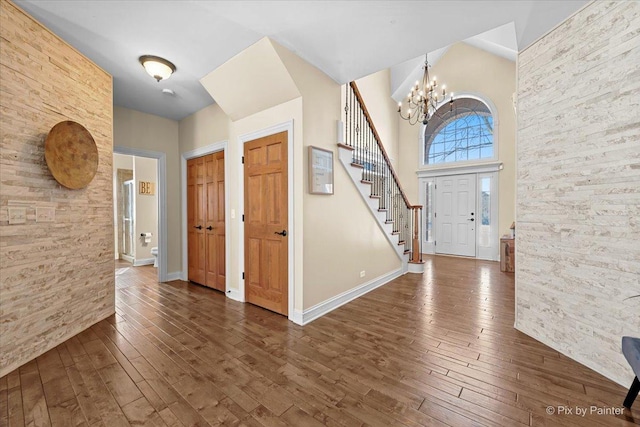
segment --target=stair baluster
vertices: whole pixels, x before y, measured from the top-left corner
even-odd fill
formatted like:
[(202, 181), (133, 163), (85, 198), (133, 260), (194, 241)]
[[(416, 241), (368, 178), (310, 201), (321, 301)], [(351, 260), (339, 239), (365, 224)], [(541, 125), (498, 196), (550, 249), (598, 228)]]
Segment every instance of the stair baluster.
[(345, 144), (353, 149), (353, 155), (352, 164), (362, 168), (362, 181), (370, 183), (371, 189), (370, 195), (377, 199), (379, 204), (379, 210), (385, 212), (387, 223), (392, 224), (393, 233), (397, 235), (400, 243), (404, 244), (404, 252), (409, 254), (411, 263), (422, 263), (421, 243), (422, 206), (410, 204), (406, 195), (401, 186), (398, 178), (365, 105), (355, 82), (351, 82), (346, 88), (345, 105)]

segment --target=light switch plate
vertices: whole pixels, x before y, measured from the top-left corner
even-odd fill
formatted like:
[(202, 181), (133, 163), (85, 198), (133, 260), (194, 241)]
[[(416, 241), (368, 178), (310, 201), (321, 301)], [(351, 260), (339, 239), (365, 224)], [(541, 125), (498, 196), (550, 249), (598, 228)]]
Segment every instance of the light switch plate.
[(55, 220), (55, 208), (53, 207), (37, 207), (36, 210), (36, 222), (54, 222)]
[(9, 224), (13, 225), (14, 224), (22, 224), (26, 223), (26, 207), (8, 207), (8, 214)]

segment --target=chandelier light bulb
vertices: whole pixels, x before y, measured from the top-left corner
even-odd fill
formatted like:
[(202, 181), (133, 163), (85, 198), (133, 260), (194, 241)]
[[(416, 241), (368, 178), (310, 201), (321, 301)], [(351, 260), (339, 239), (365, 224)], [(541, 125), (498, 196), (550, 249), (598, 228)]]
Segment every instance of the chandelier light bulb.
[[(406, 101), (398, 103), (398, 113), (403, 120), (407, 120), (412, 125), (419, 122), (426, 126), (432, 114), (438, 115), (438, 105), (441, 99), (443, 102), (447, 100), (447, 94), (446, 85), (442, 85), (442, 91), (435, 89), (438, 87), (437, 78), (434, 76), (430, 77), (428, 59), (425, 55), (425, 62), (422, 69), (424, 74), (421, 80), (416, 81), (415, 86), (411, 86), (411, 91), (407, 96)], [(451, 111), (453, 108), (453, 93), (452, 92), (449, 99)]]

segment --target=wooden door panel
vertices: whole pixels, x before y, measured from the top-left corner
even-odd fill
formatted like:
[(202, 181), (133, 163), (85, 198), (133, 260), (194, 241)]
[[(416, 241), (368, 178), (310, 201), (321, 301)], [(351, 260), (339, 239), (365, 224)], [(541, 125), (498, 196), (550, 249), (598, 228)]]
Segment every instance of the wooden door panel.
[(220, 290), (225, 291), (225, 248), (224, 241), (225, 237), (224, 198), (224, 153), (220, 152), (187, 161), (187, 212), (188, 242), (188, 276), (191, 281)]
[(224, 212), (225, 208), (224, 199), (224, 152), (217, 152), (205, 157), (206, 168), (205, 186), (206, 204), (206, 216), (205, 220), (206, 226), (207, 244), (206, 251), (207, 255), (206, 260), (206, 281), (205, 285), (224, 292), (226, 288), (224, 266), (225, 249), (224, 240), (225, 235)]
[(288, 315), (288, 236), (277, 235), (288, 228), (287, 151), (287, 133), (285, 132), (245, 143), (245, 297), (246, 301), (285, 315)]
[(263, 185), (265, 193), (264, 220), (268, 225), (279, 225), (283, 223), (282, 216), (287, 214), (280, 210), (280, 202), (284, 196), (281, 194), (282, 184), (281, 180), (283, 176), (279, 173), (272, 173), (270, 174), (264, 175), (264, 183)]
[(202, 195), (200, 194), (202, 190), (203, 167), (203, 163), (202, 159), (190, 159), (187, 163), (187, 223), (188, 231), (187, 235), (188, 241), (188, 279), (197, 283), (205, 283), (204, 235), (203, 230), (195, 227), (202, 226)]
[(226, 289), (226, 247), (225, 212), (226, 208), (225, 203), (225, 165), (224, 152), (220, 152), (215, 154), (215, 166), (213, 187), (215, 188), (215, 205), (214, 228), (216, 251), (216, 255), (212, 261), (215, 263), (215, 274), (214, 287), (224, 293)]

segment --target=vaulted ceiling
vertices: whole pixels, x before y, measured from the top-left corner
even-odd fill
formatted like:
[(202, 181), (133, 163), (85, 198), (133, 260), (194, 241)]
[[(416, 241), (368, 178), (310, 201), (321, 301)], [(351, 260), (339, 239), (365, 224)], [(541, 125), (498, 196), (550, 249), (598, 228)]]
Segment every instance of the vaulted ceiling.
[[(237, 54), (266, 36), (271, 38), (323, 71), (338, 83), (344, 83), (393, 66), (396, 89), (414, 73), (425, 52), (432, 52), (462, 40), (507, 57), (523, 49), (585, 4), (587, 0), (544, 0), (486, 1), (482, 0), (360, 1), (243, 1), (133, 0), (127, 1), (87, 0), (16, 0), (17, 4), (66, 41), (114, 76), (114, 104), (121, 106), (178, 120), (214, 102), (199, 80)], [(144, 54), (161, 56), (173, 62), (178, 69), (171, 78), (158, 83), (145, 73), (137, 59)], [(175, 96), (162, 94), (164, 88), (174, 90)]]

